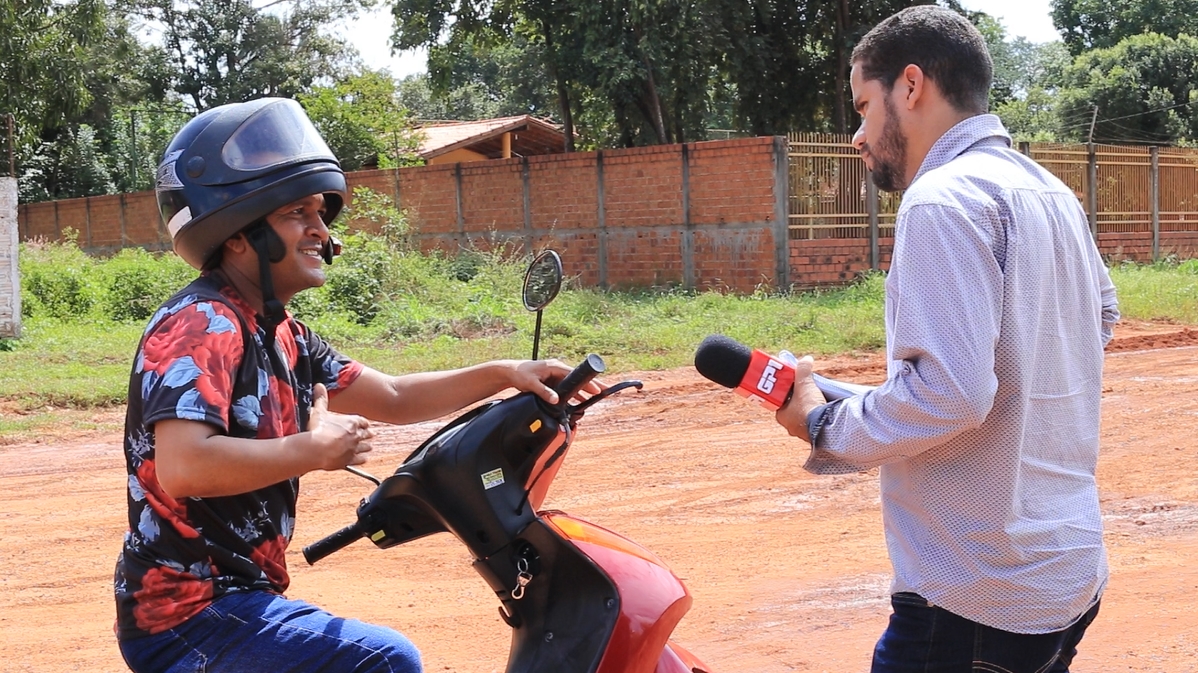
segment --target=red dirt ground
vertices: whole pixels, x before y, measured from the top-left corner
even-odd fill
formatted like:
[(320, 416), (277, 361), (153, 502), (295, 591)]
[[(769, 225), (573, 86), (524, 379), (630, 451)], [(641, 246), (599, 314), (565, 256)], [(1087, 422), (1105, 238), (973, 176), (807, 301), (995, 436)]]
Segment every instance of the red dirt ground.
[[(546, 503), (626, 534), (659, 554), (689, 586), (695, 602), (674, 637), (719, 672), (867, 672), (871, 647), (887, 621), (889, 568), (881, 531), (876, 473), (820, 478), (800, 469), (805, 453), (765, 412), (685, 369), (642, 374), (646, 389), (592, 409)], [(1112, 576), (1099, 619), (1092, 628), (1072, 669), (1076, 672), (1198, 672), (1198, 512), (1198, 393), (1198, 331), (1171, 325), (1122, 324), (1106, 360), (1099, 478)], [(124, 527), (125, 483), (119, 433), (64, 435), (0, 448), (0, 671), (125, 671), (112, 635), (111, 572)], [(485, 673), (503, 670), (509, 638), (488, 587), (473, 572), (463, 546), (444, 534), (384, 552), (362, 542), (312, 568), (304, 564), (298, 548), (349, 522), (369, 484), (346, 473), (318, 473), (304, 479), (296, 541), (288, 555), (293, 581), (290, 593), (345, 615), (388, 624), (408, 634), (423, 651), (427, 672)], [(440, 423), (383, 428), (369, 469), (384, 474)], [(818, 361), (819, 371), (848, 380), (875, 384), (885, 375), (881, 356), (871, 353)]]

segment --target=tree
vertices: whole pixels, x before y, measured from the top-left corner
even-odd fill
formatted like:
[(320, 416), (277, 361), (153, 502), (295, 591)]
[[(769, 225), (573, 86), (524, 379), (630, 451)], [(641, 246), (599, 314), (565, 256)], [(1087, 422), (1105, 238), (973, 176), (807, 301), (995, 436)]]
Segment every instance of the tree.
[(983, 13), (968, 13), (969, 18), (979, 29), (986, 41), (994, 66), (993, 82), (990, 93), (990, 110), (999, 116), (1010, 134), (1016, 141), (1055, 141), (1060, 139), (1060, 125), (1056, 108), (1059, 90), (1066, 68), (1073, 62), (1063, 43), (1059, 41), (1035, 44), (1022, 37), (1009, 38), (1004, 27), (992, 17)]
[(15, 120), (16, 137), (12, 139), (21, 166), (49, 134), (52, 139), (54, 131), (68, 119), (86, 108), (90, 98), (86, 85), (86, 47), (102, 34), (105, 9), (100, 0), (76, 0), (72, 2), (57, 2), (53, 0), (23, 0), (0, 4), (0, 114), (12, 114)]
[(1198, 38), (1182, 34), (1175, 38), (1152, 33), (1128, 37), (1111, 48), (1093, 50), (1079, 56), (1065, 72), (1059, 107), (1059, 113), (1064, 133), (1075, 140), (1087, 140), (1095, 106), (1099, 109), (1094, 129), (1094, 141), (1102, 142), (1160, 143), (1198, 139)]
[(734, 125), (757, 135), (782, 133), (799, 128), (817, 129), (821, 117), (831, 116), (829, 107), (821, 104), (821, 92), (826, 79), (818, 71), (819, 56), (807, 47), (809, 32), (817, 20), (807, 12), (808, 5), (781, 0), (758, 0), (754, 1), (726, 0), (718, 4), (717, 46), (722, 55), (716, 60), (722, 79), (731, 94)]
[(496, 103), (484, 86), (476, 82), (471, 82), (442, 91), (434, 86), (428, 74), (422, 73), (407, 77), (398, 84), (398, 97), (403, 106), (408, 109), (416, 120), (457, 120), (466, 121), (492, 118), (502, 116)]
[[(16, 115), (21, 133), (17, 155), (20, 198), (27, 201), (82, 196), (142, 188), (151, 184), (154, 166), (143, 167), (140, 177), (131, 160), (131, 130), (127, 110), (134, 105), (160, 105), (167, 94), (164, 53), (140, 44), (132, 33), (127, 18), (98, 3), (46, 3), (45, 8), (29, 1), (17, 4), (26, 11), (6, 14), (0, 9), (0, 47), (8, 51), (0, 58), (5, 100)], [(145, 149), (151, 154), (162, 148)]]
[(1159, 33), (1174, 38), (1181, 34), (1198, 34), (1198, 0), (1052, 0), (1052, 16), (1054, 24), (1061, 33), (1070, 52), (1075, 56), (1093, 49), (1111, 48), (1129, 37), (1149, 32)]
[(999, 115), (1010, 134), (1018, 141), (1053, 142), (1066, 138), (1057, 110), (1066, 69), (1073, 63), (1062, 41), (1032, 44), (1019, 37), (1011, 43), (1009, 70), (1004, 75), (1004, 87), (1010, 88), (1011, 96), (1004, 100), (996, 100), (992, 95), (992, 110)]
[(413, 0), (397, 0), (392, 9), (396, 23), (392, 43), (398, 50), (424, 46), (430, 49), (430, 76), (436, 89), (468, 54), (466, 46), (514, 44), (518, 37), (540, 57), (540, 68), (528, 71), (534, 78), (544, 77), (557, 96), (556, 111), (570, 140), (577, 121), (583, 136), (604, 145), (624, 146), (703, 139), (709, 122), (716, 118), (759, 134), (822, 126), (848, 131), (850, 114), (848, 54), (858, 39), (878, 20), (920, 0), (803, 0), (531, 0), (497, 3), (468, 0), (455, 4)]
[(330, 86), (318, 86), (298, 98), (345, 171), (377, 166), (385, 168), (416, 163), (416, 152), (420, 136), (412, 131), (410, 112), (399, 103), (396, 82), (387, 73), (365, 70), (359, 74), (348, 77)]
[(345, 74), (356, 57), (356, 51), (342, 40), (327, 35), (327, 29), (332, 22), (355, 15), (374, 0), (279, 0), (270, 4), (271, 12), (255, 8), (249, 0), (191, 0), (181, 4), (173, 0), (133, 0), (140, 15), (163, 26), (163, 44), (174, 70), (171, 89), (186, 98), (198, 112), (222, 104), (263, 96), (294, 97), (324, 77), (333, 78)]
[(556, 117), (558, 112), (554, 84), (544, 69), (543, 44), (529, 42), (528, 36), (515, 29), (509, 39), (491, 40), (469, 37), (463, 41), (439, 45), (429, 51), (430, 74), (410, 77), (404, 91), (405, 105), (409, 95), (414, 99), (410, 106), (418, 117), (428, 119), (476, 119), (528, 114), (540, 117)]

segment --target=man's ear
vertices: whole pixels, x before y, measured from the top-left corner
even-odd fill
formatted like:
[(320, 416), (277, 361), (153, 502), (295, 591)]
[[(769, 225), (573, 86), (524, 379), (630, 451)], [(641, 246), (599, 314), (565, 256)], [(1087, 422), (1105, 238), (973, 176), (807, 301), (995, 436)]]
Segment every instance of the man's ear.
[(226, 240), (222, 245), (224, 251), (226, 256), (243, 254), (250, 249), (250, 245), (243, 231), (238, 233)]
[(908, 110), (914, 109), (916, 102), (925, 96), (928, 81), (920, 66), (913, 64), (909, 64), (904, 68), (895, 85), (901, 87), (903, 99)]

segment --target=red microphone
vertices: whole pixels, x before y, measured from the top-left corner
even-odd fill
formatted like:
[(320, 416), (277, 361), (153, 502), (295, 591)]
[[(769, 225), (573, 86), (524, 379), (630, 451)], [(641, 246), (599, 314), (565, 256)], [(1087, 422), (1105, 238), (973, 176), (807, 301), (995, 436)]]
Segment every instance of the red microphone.
[[(771, 411), (776, 411), (788, 402), (793, 392), (796, 374), (792, 355), (774, 356), (759, 350), (752, 350), (737, 341), (722, 335), (710, 335), (703, 340), (695, 354), (695, 368), (702, 375), (712, 381), (734, 390), (739, 395), (757, 401)], [(843, 382), (812, 373), (811, 378), (828, 402), (866, 394), (876, 386)]]
[(770, 411), (776, 411), (787, 403), (792, 394), (795, 380), (795, 371), (794, 367), (773, 356), (755, 348), (751, 354), (750, 363), (744, 376), (734, 389), (737, 394), (759, 403)]
[(794, 367), (781, 358), (756, 349), (752, 350), (736, 341), (720, 335), (713, 335), (704, 339), (695, 353), (695, 367), (701, 375), (717, 383), (734, 390), (739, 395), (758, 402), (767, 409), (776, 411), (787, 403), (793, 391), (796, 373)]

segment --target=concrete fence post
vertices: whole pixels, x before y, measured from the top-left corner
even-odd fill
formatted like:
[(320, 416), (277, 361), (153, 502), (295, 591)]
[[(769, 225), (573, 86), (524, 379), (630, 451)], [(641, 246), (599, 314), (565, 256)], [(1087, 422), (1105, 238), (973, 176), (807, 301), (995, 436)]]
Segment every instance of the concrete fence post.
[(19, 276), (18, 257), (19, 232), (18, 227), (18, 183), (16, 177), (0, 177), (0, 337), (19, 337), (21, 332), (20, 282)]
[(681, 196), (682, 216), (681, 253), (683, 273), (683, 285), (685, 289), (693, 289), (696, 285), (694, 251), (694, 232), (690, 215), (690, 162), (688, 144), (682, 143), (680, 152), (681, 157)]
[(460, 249), (464, 248), (469, 244), (465, 234), (465, 222), (462, 168), (461, 162), (459, 162), (454, 164), (455, 201), (456, 213), (456, 223), (457, 231), (460, 237), (459, 246)]
[(530, 169), (528, 157), (521, 157), (521, 177), (523, 222), (523, 238), (525, 254), (531, 259), (534, 253), (534, 240), (532, 227)]
[(597, 212), (597, 219), (598, 283), (601, 288), (608, 289), (608, 234), (606, 224), (605, 195), (605, 178), (604, 174), (603, 151), (598, 150), (595, 157), (596, 166)]
[(774, 164), (774, 215), (775, 269), (777, 289), (786, 290), (790, 288), (791, 280), (790, 255), (790, 210), (789, 197), (790, 173), (789, 142), (787, 136), (775, 136), (773, 144)]
[(1152, 238), (1152, 258), (1154, 262), (1159, 261), (1160, 255), (1160, 183), (1159, 160), (1159, 147), (1153, 145), (1150, 149), (1150, 178), (1151, 210)]

